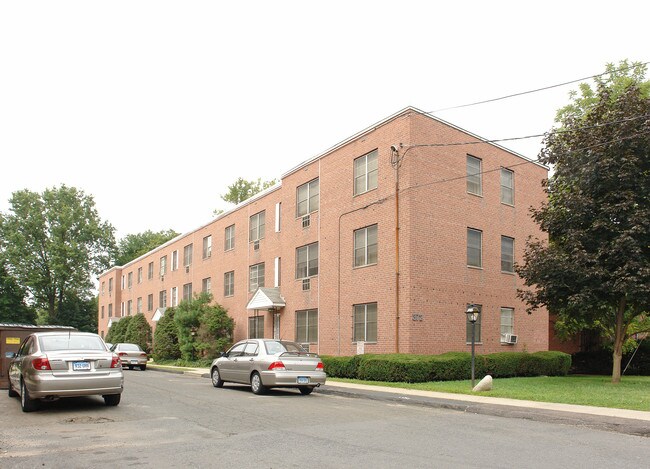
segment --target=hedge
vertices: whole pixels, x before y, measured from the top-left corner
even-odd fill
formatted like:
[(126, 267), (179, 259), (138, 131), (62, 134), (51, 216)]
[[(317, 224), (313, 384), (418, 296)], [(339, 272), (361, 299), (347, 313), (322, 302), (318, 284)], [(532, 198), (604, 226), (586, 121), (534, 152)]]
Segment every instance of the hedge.
[[(440, 355), (372, 354), (340, 357), (328, 356), (321, 356), (328, 376), (332, 377), (389, 382), (411, 382), (446, 381), (467, 379), (471, 372), (471, 354), (464, 352), (451, 352)], [(571, 356), (561, 352), (538, 352), (534, 353), (518, 352), (508, 352), (475, 356), (476, 376), (489, 374), (496, 378), (523, 376), (562, 376), (567, 374), (571, 365)]]

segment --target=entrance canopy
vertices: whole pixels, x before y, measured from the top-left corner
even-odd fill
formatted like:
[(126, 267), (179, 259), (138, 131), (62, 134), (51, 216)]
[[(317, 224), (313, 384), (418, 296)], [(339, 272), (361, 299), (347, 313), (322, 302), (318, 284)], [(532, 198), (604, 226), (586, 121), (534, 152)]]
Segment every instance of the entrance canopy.
[(282, 297), (279, 288), (268, 288), (260, 287), (255, 293), (247, 305), (246, 310), (275, 310), (283, 308), (287, 305)]

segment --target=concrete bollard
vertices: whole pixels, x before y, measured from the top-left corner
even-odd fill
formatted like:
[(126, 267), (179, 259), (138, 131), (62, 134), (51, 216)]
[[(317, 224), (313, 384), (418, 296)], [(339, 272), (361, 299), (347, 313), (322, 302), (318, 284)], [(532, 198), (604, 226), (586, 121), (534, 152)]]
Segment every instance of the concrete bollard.
[(491, 376), (490, 375), (486, 375), (473, 389), (474, 392), (486, 391), (490, 391), (492, 388), (492, 384), (493, 380)]

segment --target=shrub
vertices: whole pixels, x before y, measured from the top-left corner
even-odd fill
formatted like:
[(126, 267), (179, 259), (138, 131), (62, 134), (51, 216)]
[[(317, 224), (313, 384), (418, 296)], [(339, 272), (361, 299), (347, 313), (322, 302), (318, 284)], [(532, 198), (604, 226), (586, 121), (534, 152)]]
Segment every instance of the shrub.
[(180, 358), (181, 354), (178, 341), (177, 327), (174, 318), (175, 309), (173, 307), (167, 309), (158, 322), (154, 335), (153, 357), (155, 361), (168, 360), (176, 360)]
[(117, 343), (126, 342), (126, 334), (129, 324), (132, 319), (132, 316), (123, 316), (118, 322), (114, 322), (105, 338), (105, 341), (111, 343)]
[[(612, 352), (609, 350), (598, 350), (589, 352), (579, 352), (572, 355), (572, 362), (571, 373), (578, 374), (586, 374), (609, 375), (612, 371)], [(634, 350), (624, 355), (621, 362), (622, 370), (627, 366), (627, 370), (625, 370), (625, 375), (635, 375), (650, 376), (650, 338), (643, 340), (636, 351)]]
[[(323, 357), (327, 376), (387, 382), (412, 382), (445, 381), (468, 379), (471, 372), (471, 354), (464, 352), (451, 352), (440, 355), (410, 355), (406, 354), (360, 355), (353, 357)], [(560, 352), (539, 352), (531, 354), (523, 352), (505, 352), (486, 355), (479, 355), (475, 357), (476, 372), (479, 376), (489, 374), (495, 377), (554, 375), (566, 375), (571, 364), (571, 356)]]
[(151, 351), (152, 331), (151, 327), (143, 314), (139, 313), (132, 317), (132, 318), (128, 323), (127, 329), (125, 335), (125, 342), (132, 343), (139, 345), (142, 349), (148, 353)]

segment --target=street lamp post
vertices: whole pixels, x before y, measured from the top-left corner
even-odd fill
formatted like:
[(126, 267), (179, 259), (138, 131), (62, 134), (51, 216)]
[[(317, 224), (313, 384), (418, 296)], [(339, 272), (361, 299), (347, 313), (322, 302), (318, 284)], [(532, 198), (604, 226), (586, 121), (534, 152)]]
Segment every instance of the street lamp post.
[(468, 320), (472, 325), (471, 353), (471, 386), (473, 390), (475, 383), (475, 327), (479, 317), (480, 313), (480, 309), (475, 305), (470, 305), (466, 311), (466, 315)]

